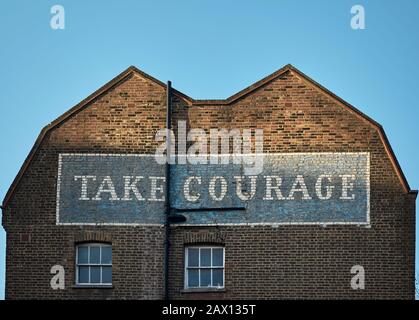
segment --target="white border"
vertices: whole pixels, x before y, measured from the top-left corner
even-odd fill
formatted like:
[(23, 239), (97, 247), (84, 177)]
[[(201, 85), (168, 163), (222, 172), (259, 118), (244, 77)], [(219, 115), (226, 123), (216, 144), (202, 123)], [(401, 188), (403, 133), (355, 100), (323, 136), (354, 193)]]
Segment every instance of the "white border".
[(60, 198), (61, 181), (62, 165), (62, 156), (67, 154), (59, 154), (58, 166), (57, 181), (57, 186), (56, 205), (56, 225), (60, 225), (61, 224), (59, 221), (59, 212), (60, 206), (59, 208)]
[[(326, 227), (332, 225), (350, 225), (361, 226), (369, 228), (371, 227), (370, 220), (370, 152), (296, 152), (292, 153), (253, 153), (252, 156), (279, 155), (287, 156), (316, 155), (366, 155), (367, 157), (366, 171), (367, 175), (366, 181), (367, 189), (367, 205), (366, 222), (275, 222), (243, 223), (218, 223), (196, 224), (186, 224), (172, 225), (172, 227), (195, 227), (218, 226), (269, 226), (276, 227), (281, 226), (304, 225), (314, 225)], [(59, 211), (60, 191), (62, 167), (62, 156), (117, 156), (148, 157), (155, 157), (155, 154), (125, 154), (117, 153), (113, 154), (105, 153), (59, 153), (58, 165), (57, 184), (56, 209), (56, 225), (69, 226), (78, 226), (82, 225), (97, 226), (156, 226), (163, 227), (165, 223), (110, 223), (106, 222), (102, 223), (85, 223), (81, 222), (63, 223), (59, 222)], [(211, 157), (232, 156), (244, 156), (248, 154), (206, 154)]]

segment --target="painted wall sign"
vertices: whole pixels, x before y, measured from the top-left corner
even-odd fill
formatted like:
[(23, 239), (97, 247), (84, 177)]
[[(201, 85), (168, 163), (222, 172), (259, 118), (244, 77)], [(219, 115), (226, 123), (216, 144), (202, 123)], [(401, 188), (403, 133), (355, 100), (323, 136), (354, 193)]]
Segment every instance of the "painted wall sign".
[[(229, 224), (346, 224), (369, 225), (369, 153), (284, 153), (282, 154), (260, 154), (263, 159), (263, 171), (257, 175), (245, 175), (243, 165), (230, 162), (226, 164), (177, 164), (171, 166), (171, 206), (182, 211), (187, 218), (186, 225)], [(57, 224), (163, 224), (165, 209), (165, 166), (157, 163), (153, 155), (117, 154), (60, 154), (57, 187)], [(242, 208), (242, 210), (231, 210), (231, 208)]]

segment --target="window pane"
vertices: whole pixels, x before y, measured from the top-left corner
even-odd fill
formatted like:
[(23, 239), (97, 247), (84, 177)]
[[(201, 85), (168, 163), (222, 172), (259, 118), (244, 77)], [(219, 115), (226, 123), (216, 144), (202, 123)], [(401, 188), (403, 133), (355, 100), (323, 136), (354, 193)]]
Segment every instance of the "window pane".
[(102, 283), (112, 283), (112, 267), (102, 267)]
[(224, 285), (223, 273), (223, 269), (213, 269), (213, 286), (218, 287), (223, 287)]
[(211, 270), (209, 269), (201, 269), (201, 282), (200, 286), (202, 287), (206, 287), (211, 286)]
[(223, 266), (223, 248), (214, 248), (213, 251), (213, 266)]
[(188, 287), (198, 287), (199, 285), (199, 270), (194, 269), (190, 269), (189, 271), (188, 269)]
[(91, 267), (90, 272), (90, 283), (100, 283), (100, 267)]
[(85, 266), (80, 266), (78, 269), (78, 283), (89, 283), (89, 267)]
[(111, 264), (112, 262), (112, 250), (111, 246), (104, 246), (102, 247), (101, 258), (101, 263), (104, 264)]
[(98, 246), (90, 246), (90, 263), (93, 264), (99, 264), (100, 262), (100, 247)]
[(199, 249), (195, 248), (189, 248), (188, 251), (188, 266), (191, 267), (195, 267), (199, 266)]
[(211, 266), (211, 249), (201, 249), (201, 262), (200, 266)]
[(80, 264), (87, 264), (88, 262), (88, 247), (86, 246), (81, 246), (77, 247), (77, 255), (78, 253), (77, 262)]

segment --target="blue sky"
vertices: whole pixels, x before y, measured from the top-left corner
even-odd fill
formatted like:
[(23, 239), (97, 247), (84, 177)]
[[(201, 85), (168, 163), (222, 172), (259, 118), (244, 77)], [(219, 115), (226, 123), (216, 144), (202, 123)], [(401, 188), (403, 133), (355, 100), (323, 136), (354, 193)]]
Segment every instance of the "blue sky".
[[(225, 98), (289, 63), (293, 65), (383, 125), (398, 159), (412, 189), (419, 189), (418, 159), (419, 155), (419, 103), (417, 98), (419, 65), (419, 1), (412, 0), (388, 1), (383, 0), (367, 1), (328, 0), (312, 1), (283, 0), (269, 1), (194, 0), (186, 1), (119, 1), (79, 0), (49, 1), (0, 1), (0, 114), (2, 119), (0, 129), (0, 199), (3, 197), (42, 128), (130, 65), (134, 65), (162, 81), (172, 80), (174, 87), (195, 98)], [(355, 30), (350, 27), (351, 7), (356, 4), (364, 5), (366, 13), (366, 30)], [(51, 6), (61, 4), (65, 10), (65, 30), (54, 30), (50, 28)], [(5, 232), (0, 230), (0, 298), (4, 297)]]

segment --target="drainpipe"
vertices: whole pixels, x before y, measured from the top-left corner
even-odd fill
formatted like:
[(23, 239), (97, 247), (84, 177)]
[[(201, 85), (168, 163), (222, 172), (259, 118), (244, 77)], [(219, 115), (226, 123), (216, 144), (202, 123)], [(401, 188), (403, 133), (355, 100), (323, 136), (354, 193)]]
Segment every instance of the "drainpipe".
[(165, 244), (164, 269), (164, 298), (167, 302), (169, 299), (169, 273), (170, 239), (170, 215), (171, 211), (170, 200), (170, 163), (171, 137), (171, 115), (172, 111), (171, 104), (171, 81), (168, 81), (166, 90), (167, 96), (166, 128), (168, 136), (166, 134), (166, 157), (167, 155), (165, 178), (166, 176), (165, 209), (165, 239), (164, 246)]

